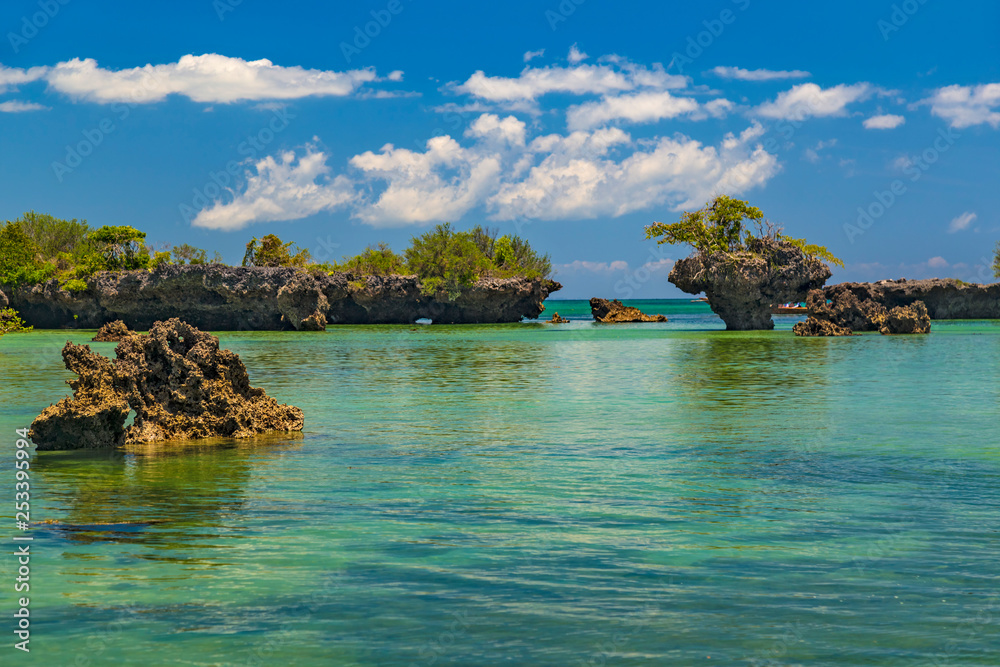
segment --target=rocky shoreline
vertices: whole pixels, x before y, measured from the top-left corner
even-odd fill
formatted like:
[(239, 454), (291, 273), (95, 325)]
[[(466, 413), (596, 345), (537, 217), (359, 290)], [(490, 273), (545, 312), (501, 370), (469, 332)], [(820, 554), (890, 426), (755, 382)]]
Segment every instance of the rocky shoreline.
[(423, 295), (417, 276), (359, 276), (343, 273), (328, 274), (288, 268), (233, 267), (218, 265), (168, 265), (152, 271), (102, 272), (88, 278), (85, 290), (69, 291), (61, 288), (57, 280), (0, 291), (0, 308), (9, 303), (27, 323), (41, 329), (66, 328), (95, 329), (118, 319), (131, 329), (147, 330), (157, 321), (177, 317), (203, 330), (322, 330), (329, 324), (408, 324), (425, 317), (436, 323), (503, 323), (538, 317), (544, 310), (543, 300), (562, 286), (553, 280), (519, 278), (479, 280), (455, 299)]

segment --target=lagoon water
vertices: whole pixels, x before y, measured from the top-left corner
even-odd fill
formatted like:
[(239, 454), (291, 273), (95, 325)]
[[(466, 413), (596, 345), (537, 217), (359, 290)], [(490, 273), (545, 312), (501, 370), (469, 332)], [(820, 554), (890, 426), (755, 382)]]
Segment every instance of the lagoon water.
[[(8, 537), (3, 550), (5, 665), (375, 665), (1000, 664), (1000, 322), (935, 322), (931, 336), (798, 339), (789, 331), (796, 318), (779, 318), (775, 332), (727, 332), (706, 306), (685, 301), (631, 302), (648, 312), (668, 314), (668, 324), (595, 325), (585, 302), (547, 302), (547, 309), (574, 319), (566, 325), (332, 327), (321, 333), (220, 333), (223, 345), (242, 355), (254, 384), (306, 411), (305, 433), (175, 448), (141, 448), (125, 454), (39, 453), (32, 458), (32, 519), (64, 522), (32, 529), (30, 656), (10, 649), (15, 563)], [(6, 498), (13, 498), (14, 428), (25, 427), (42, 408), (68, 392), (59, 352), (66, 339), (85, 343), (94, 332), (46, 331), (0, 338), (0, 445)], [(8, 501), (2, 514), (7, 536), (14, 517)], [(115, 344), (91, 344), (110, 356)]]

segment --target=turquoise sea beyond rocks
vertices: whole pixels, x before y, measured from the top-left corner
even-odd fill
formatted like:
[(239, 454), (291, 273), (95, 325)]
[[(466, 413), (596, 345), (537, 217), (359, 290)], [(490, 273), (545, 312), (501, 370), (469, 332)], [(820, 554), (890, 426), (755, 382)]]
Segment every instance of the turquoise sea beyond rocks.
[[(706, 306), (685, 300), (629, 302), (650, 314), (667, 314), (666, 324), (596, 325), (585, 301), (548, 301), (546, 309), (574, 320), (565, 325), (333, 326), (325, 332), (218, 332), (223, 346), (240, 354), (256, 386), (306, 412), (303, 434), (135, 449), (127, 453), (42, 452), (31, 458), (32, 520), (64, 522), (31, 529), (31, 654), (12, 649), (15, 551), (8, 537), (3, 562), (5, 665), (384, 665), (1000, 664), (1000, 596), (1000, 321), (934, 321), (931, 335), (802, 339), (791, 334), (796, 317), (777, 317), (774, 332), (728, 332)], [(0, 446), (8, 499), (14, 494), (15, 429), (27, 427), (41, 409), (68, 393), (60, 351), (66, 340), (88, 342), (91, 331), (39, 331), (0, 338)], [(14, 535), (12, 502), (2, 511), (7, 536)], [(91, 343), (93, 349), (112, 356), (114, 343)]]

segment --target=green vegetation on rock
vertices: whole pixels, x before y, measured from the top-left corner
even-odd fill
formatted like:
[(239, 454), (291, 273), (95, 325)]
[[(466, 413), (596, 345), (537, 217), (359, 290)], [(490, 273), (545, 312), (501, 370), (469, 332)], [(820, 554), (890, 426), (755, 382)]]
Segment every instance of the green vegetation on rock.
[(992, 267), (994, 274), (994, 276), (1000, 278), (1000, 241), (998, 241), (996, 245), (994, 258)]
[(242, 263), (243, 267), (288, 267), (303, 268), (310, 263), (311, 258), (308, 250), (299, 248), (292, 242), (282, 242), (280, 238), (273, 234), (269, 234), (259, 239), (255, 237), (248, 242)]
[(0, 310), (0, 335), (11, 333), (26, 332), (31, 331), (33, 327), (25, 325), (14, 309), (10, 308), (4, 308)]
[(732, 254), (740, 252), (753, 252), (762, 245), (754, 242), (763, 239), (786, 242), (800, 249), (806, 256), (816, 258), (843, 267), (843, 262), (832, 254), (826, 247), (807, 243), (805, 239), (798, 239), (781, 234), (781, 229), (766, 221), (760, 208), (751, 206), (745, 201), (720, 194), (698, 211), (684, 212), (677, 223), (668, 224), (657, 222), (645, 228), (647, 239), (656, 238), (659, 244), (687, 244), (700, 253), (709, 254), (717, 252)]

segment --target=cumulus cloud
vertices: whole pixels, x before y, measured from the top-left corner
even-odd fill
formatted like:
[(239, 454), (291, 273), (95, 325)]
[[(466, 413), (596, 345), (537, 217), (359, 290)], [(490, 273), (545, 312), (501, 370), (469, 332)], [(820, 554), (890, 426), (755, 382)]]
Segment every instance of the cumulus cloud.
[(965, 230), (977, 219), (977, 214), (974, 212), (966, 212), (950, 221), (948, 232), (950, 233), (954, 233)]
[[(245, 100), (292, 99), (313, 96), (347, 96), (365, 83), (376, 80), (375, 71), (368, 69), (342, 72), (279, 66), (266, 59), (251, 61), (214, 54), (182, 56), (178, 62), (118, 70), (102, 69), (94, 59), (75, 59), (58, 64), (47, 71), (46, 78), (51, 88), (79, 100), (100, 103), (130, 102), (135, 103), (157, 102), (172, 94), (184, 95), (197, 102), (212, 103), (229, 103)], [(401, 79), (402, 72), (395, 72), (389, 76), (393, 81)]]
[(0, 112), (5, 113), (16, 113), (40, 110), (47, 110), (48, 108), (43, 105), (35, 103), (16, 100), (11, 100), (0, 103)]
[(192, 222), (193, 226), (224, 230), (236, 230), (256, 222), (296, 220), (324, 211), (334, 210), (354, 200), (356, 195), (353, 185), (345, 176), (330, 177), (326, 154), (307, 147), (306, 153), (298, 159), (292, 151), (281, 153), (277, 159), (269, 156), (257, 162), (254, 166), (256, 173), (248, 175), (245, 189), (229, 202), (215, 201), (212, 206), (199, 212)]
[(576, 64), (588, 58), (588, 54), (583, 52), (578, 49), (577, 44), (574, 43), (570, 48), (567, 58), (571, 64)]
[(523, 62), (528, 62), (535, 58), (544, 56), (545, 50), (544, 48), (536, 51), (528, 51), (524, 53), (523, 58)]
[(800, 78), (806, 78), (811, 76), (810, 72), (806, 71), (798, 70), (779, 71), (764, 69), (749, 70), (737, 67), (717, 66), (711, 70), (711, 73), (721, 78), (749, 81), (765, 81), (780, 80)]
[(1000, 82), (973, 86), (953, 85), (937, 89), (933, 96), (921, 102), (930, 105), (932, 114), (948, 121), (951, 127), (959, 129), (981, 124), (988, 124), (995, 128), (1000, 127)]
[[(629, 136), (617, 129), (598, 130), (592, 134), (577, 131), (566, 137), (539, 137), (530, 146), (537, 150), (539, 160), (521, 180), (504, 184), (486, 203), (497, 219), (512, 219), (522, 216), (541, 219), (588, 218), (604, 215), (615, 217), (654, 206), (666, 205), (676, 210), (701, 204), (719, 191), (737, 194), (767, 182), (778, 171), (777, 158), (754, 143), (763, 130), (756, 124), (738, 136), (729, 133), (718, 147), (708, 146), (682, 135), (660, 138), (650, 145), (634, 146)], [(609, 154), (612, 147), (623, 145), (635, 148), (628, 156), (618, 160)]]
[(292, 153), (259, 161), (245, 189), (228, 204), (218, 202), (197, 216), (195, 225), (233, 230), (254, 221), (292, 219), (347, 205), (356, 219), (375, 226), (418, 224), (459, 219), (477, 207), (499, 221), (519, 218), (558, 219), (592, 218), (600, 215), (615, 216), (663, 205), (678, 209), (701, 204), (717, 192), (740, 193), (766, 183), (778, 170), (776, 157), (766, 152), (757, 141), (764, 129), (756, 123), (739, 135), (728, 134), (718, 146), (705, 145), (682, 135), (635, 141), (619, 127), (545, 135), (528, 140), (526, 124), (514, 117), (482, 114), (465, 133), (466, 146), (447, 134), (427, 140), (423, 151), (385, 145), (378, 151), (366, 151), (348, 160), (353, 173), (332, 178), (327, 155), (310, 150), (297, 161)]
[(598, 65), (579, 64), (571, 67), (554, 66), (537, 68), (527, 67), (516, 77), (488, 76), (481, 70), (477, 71), (462, 84), (452, 84), (452, 91), (496, 103), (532, 102), (549, 93), (561, 93), (577, 95), (593, 94), (606, 95), (627, 92), (641, 88), (653, 88), (661, 90), (683, 88), (688, 84), (687, 77), (669, 74), (658, 64), (650, 68), (639, 66), (620, 60)]
[(590, 102), (570, 107), (567, 111), (567, 125), (570, 130), (588, 129), (615, 120), (624, 120), (635, 123), (655, 122), (667, 118), (672, 118), (685, 114), (692, 114), (699, 110), (699, 103), (690, 98), (672, 96), (668, 90), (660, 92), (641, 92), (633, 94), (606, 97), (599, 101)]
[(0, 65), (0, 93), (15, 89), (18, 85), (35, 81), (43, 78), (47, 70), (47, 67), (34, 67), (26, 70), (19, 68), (11, 68)]
[(945, 268), (949, 266), (949, 264), (942, 256), (936, 256), (931, 258), (927, 261), (927, 265), (931, 268)]
[(813, 83), (806, 83), (795, 86), (787, 91), (780, 93), (774, 101), (767, 102), (756, 108), (756, 113), (762, 117), (787, 120), (800, 121), (812, 117), (823, 117), (844, 115), (849, 104), (867, 98), (874, 90), (868, 82), (851, 85), (842, 84), (825, 89)]
[(902, 125), (905, 123), (905, 119), (902, 115), (885, 114), (883, 115), (877, 115), (864, 120), (862, 125), (866, 129), (893, 129)]

